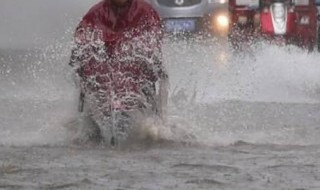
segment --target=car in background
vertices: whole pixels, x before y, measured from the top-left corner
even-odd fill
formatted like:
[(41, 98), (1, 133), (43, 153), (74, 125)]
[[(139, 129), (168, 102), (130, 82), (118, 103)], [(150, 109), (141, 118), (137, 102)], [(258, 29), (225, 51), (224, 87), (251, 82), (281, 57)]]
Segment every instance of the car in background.
[(159, 14), (162, 20), (164, 28), (167, 33), (200, 33), (204, 34), (225, 35), (228, 33), (229, 24), (228, 9), (228, 0), (145, 0), (151, 4)]

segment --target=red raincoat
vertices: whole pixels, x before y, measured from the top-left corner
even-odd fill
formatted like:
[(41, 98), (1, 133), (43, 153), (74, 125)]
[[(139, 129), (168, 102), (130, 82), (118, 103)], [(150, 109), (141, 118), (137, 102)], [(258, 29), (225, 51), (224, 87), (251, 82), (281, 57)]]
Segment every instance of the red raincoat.
[(75, 33), (75, 42), (76, 46), (73, 50), (70, 65), (77, 69), (77, 71), (81, 78), (81, 86), (84, 90), (97, 91), (103, 89), (109, 95), (108, 90), (112, 89), (114, 93), (131, 91), (139, 93), (142, 87), (149, 83), (154, 83), (160, 76), (165, 75), (162, 68), (162, 60), (161, 49), (162, 33), (160, 19), (155, 10), (148, 4), (142, 0), (129, 0), (127, 4), (122, 7), (118, 7), (112, 4), (111, 0), (104, 0), (91, 8), (89, 12), (84, 16)]

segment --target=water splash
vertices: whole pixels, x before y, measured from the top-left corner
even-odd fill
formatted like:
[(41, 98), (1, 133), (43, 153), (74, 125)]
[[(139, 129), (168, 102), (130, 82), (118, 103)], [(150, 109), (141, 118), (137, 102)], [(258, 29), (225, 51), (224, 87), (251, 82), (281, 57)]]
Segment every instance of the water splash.
[[(305, 144), (319, 143), (317, 137), (319, 133), (318, 127), (319, 119), (319, 76), (320, 68), (318, 63), (319, 53), (310, 53), (293, 46), (282, 47), (272, 46), (262, 43), (254, 47), (254, 51), (241, 54), (230, 54), (227, 46), (222, 44), (205, 45), (201, 42), (192, 43), (182, 42), (168, 43), (167, 60), (170, 64), (171, 88), (171, 111), (170, 116), (181, 119), (188, 124), (189, 131), (205, 144), (230, 144), (240, 140), (255, 143)], [(221, 60), (221, 55), (228, 55), (226, 59)]]
[[(242, 55), (232, 54), (226, 45), (220, 41), (212, 40), (166, 40), (163, 48), (165, 63), (168, 69), (170, 78), (170, 94), (168, 123), (159, 127), (161, 133), (155, 132), (163, 138), (175, 141), (184, 141), (214, 145), (212, 144), (224, 145), (236, 142), (240, 140), (255, 143), (306, 144), (318, 144), (319, 128), (319, 81), (320, 67), (318, 63), (319, 53), (308, 53), (296, 47), (279, 47), (262, 44), (256, 47), (253, 52)], [(0, 144), (29, 145), (38, 144), (65, 144), (67, 139), (65, 124), (76, 119), (78, 114), (76, 109), (78, 92), (72, 81), (72, 69), (67, 65), (71, 50), (71, 44), (58, 42), (37, 50), (1, 52), (1, 73), (0, 90), (1, 106), (0, 113), (1, 139)]]
[(51, 45), (43, 47), (28, 49), (7, 49), (2, 51), (1, 65), (5, 68), (6, 74), (1, 76), (1, 93), (0, 97), (1, 101), (0, 118), (1, 128), (4, 133), (1, 133), (1, 140), (0, 144), (26, 145), (55, 143), (59, 144), (63, 142), (65, 137), (62, 123), (66, 122), (75, 115), (74, 107), (75, 103), (74, 97), (75, 91), (73, 83), (71, 81), (71, 73), (66, 64), (69, 56), (70, 45), (67, 43), (61, 43), (58, 41)]

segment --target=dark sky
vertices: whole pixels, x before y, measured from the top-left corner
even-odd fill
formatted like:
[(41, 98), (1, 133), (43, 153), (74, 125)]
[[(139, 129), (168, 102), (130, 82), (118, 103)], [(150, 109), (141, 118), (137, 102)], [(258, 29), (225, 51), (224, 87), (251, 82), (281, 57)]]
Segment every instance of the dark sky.
[(0, 0), (0, 48), (22, 48), (35, 46), (46, 43), (50, 43), (52, 41), (60, 39), (64, 36), (68, 39), (72, 32), (67, 32), (73, 30), (75, 26), (81, 18), (90, 8), (94, 4), (100, 0)]

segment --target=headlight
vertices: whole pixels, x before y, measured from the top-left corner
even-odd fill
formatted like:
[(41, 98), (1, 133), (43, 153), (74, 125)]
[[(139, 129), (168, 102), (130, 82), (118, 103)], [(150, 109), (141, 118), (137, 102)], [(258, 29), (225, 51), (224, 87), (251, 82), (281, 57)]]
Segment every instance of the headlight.
[(229, 26), (229, 20), (228, 16), (224, 15), (218, 15), (217, 18), (217, 22), (219, 26), (225, 28)]
[(211, 27), (213, 34), (215, 34), (221, 36), (226, 36), (228, 34), (230, 23), (229, 15), (228, 12), (224, 11), (222, 12), (214, 13), (211, 18)]
[(228, 2), (228, 0), (219, 0), (220, 5), (221, 4), (224, 4)]
[(210, 4), (213, 3), (217, 3), (224, 4), (228, 2), (228, 0), (208, 0), (209, 5)]

